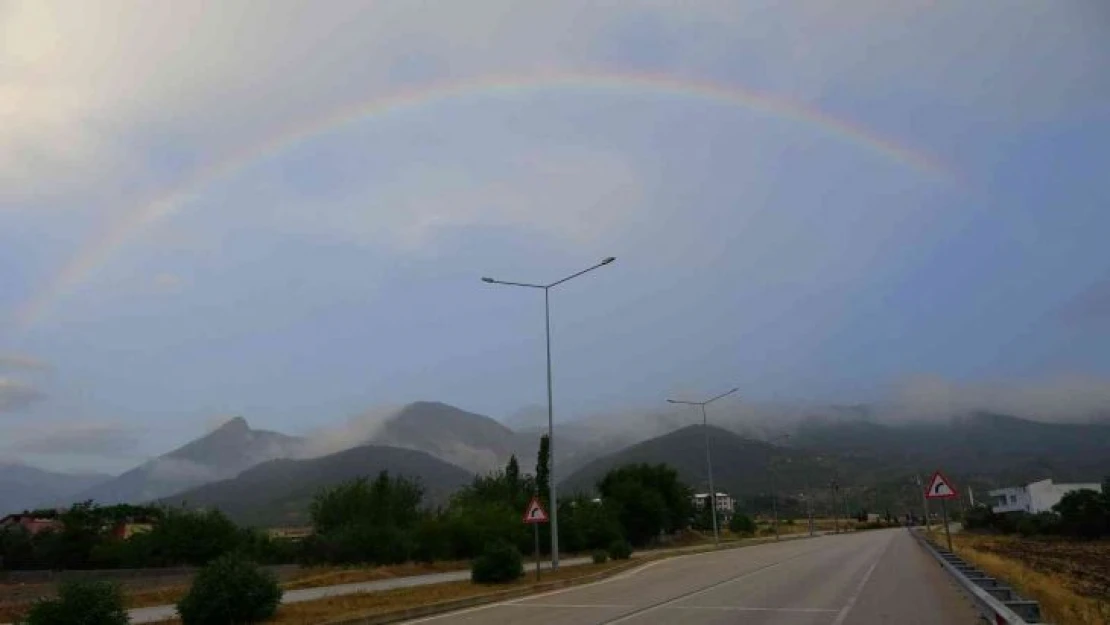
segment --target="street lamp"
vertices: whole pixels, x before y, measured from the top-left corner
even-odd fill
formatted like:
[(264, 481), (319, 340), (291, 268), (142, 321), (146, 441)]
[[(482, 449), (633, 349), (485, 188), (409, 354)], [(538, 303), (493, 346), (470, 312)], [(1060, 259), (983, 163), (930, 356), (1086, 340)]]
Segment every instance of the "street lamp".
[(533, 284), (498, 280), (488, 277), (480, 278), (485, 283), (544, 290), (545, 316), (548, 417), (550, 501), (552, 569), (557, 569), (559, 563), (557, 494), (555, 464), (555, 443), (553, 433), (553, 405), (551, 351), (551, 341), (549, 295), (550, 289), (593, 270), (616, 261), (615, 257), (607, 257), (597, 264), (549, 284)]
[(706, 406), (714, 402), (738, 391), (738, 388), (734, 388), (727, 392), (702, 402), (698, 402), (667, 399), (667, 403), (700, 406), (703, 417), (703, 427), (705, 438), (705, 445), (706, 463), (710, 494), (710, 503), (712, 510), (711, 514), (713, 527), (715, 547), (719, 547), (719, 533), (717, 517), (716, 494), (713, 479), (711, 456), (709, 442), (709, 433), (707, 425), (707, 421)]
[[(776, 456), (772, 455), (769, 464), (770, 464), (773, 517), (773, 521), (776, 541), (780, 539), (779, 528), (779, 521), (777, 507), (777, 499), (776, 476), (774, 462)], [(777, 441), (789, 438), (789, 434), (782, 434), (767, 440), (770, 445)]]

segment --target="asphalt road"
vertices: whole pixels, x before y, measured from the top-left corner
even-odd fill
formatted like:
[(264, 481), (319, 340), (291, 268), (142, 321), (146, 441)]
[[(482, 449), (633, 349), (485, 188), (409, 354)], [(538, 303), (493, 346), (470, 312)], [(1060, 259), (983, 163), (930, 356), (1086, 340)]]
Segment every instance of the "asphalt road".
[(597, 583), (409, 622), (441, 625), (478, 624), (576, 625), (627, 624), (714, 625), (740, 623), (755, 625), (844, 625), (849, 624), (952, 625), (977, 623), (978, 616), (967, 598), (903, 528), (824, 537), (661, 560)]

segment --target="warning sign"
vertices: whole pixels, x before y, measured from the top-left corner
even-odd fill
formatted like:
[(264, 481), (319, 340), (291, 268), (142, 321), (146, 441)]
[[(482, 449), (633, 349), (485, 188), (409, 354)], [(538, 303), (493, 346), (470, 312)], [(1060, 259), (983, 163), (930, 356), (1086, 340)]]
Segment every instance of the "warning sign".
[(949, 480), (938, 471), (936, 471), (930, 481), (925, 495), (927, 499), (953, 499), (958, 497), (957, 492)]
[(533, 497), (526, 510), (523, 519), (524, 523), (528, 524), (543, 523), (548, 522), (548, 517), (541, 504), (538, 498)]

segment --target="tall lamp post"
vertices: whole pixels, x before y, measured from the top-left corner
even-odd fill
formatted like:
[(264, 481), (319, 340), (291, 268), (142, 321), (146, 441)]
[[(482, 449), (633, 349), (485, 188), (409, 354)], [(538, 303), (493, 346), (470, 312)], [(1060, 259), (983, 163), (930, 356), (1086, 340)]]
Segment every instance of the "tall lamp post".
[[(774, 528), (776, 541), (780, 539), (779, 528), (779, 520), (777, 506), (777, 499), (776, 476), (774, 462), (777, 456), (773, 455), (770, 460), (770, 464), (773, 517)], [(789, 438), (789, 434), (782, 434), (768, 440), (769, 444)]]
[(717, 506), (716, 493), (713, 480), (712, 463), (709, 442), (709, 433), (707, 425), (707, 419), (706, 406), (738, 391), (738, 388), (734, 388), (729, 391), (702, 402), (698, 402), (667, 399), (667, 403), (697, 406), (701, 408), (703, 419), (703, 427), (705, 438), (705, 450), (707, 471), (710, 494), (710, 501), (715, 547), (719, 547), (719, 532), (717, 516)]
[(615, 261), (615, 257), (607, 257), (597, 264), (549, 284), (536, 284), (504, 281), (486, 277), (480, 278), (486, 283), (543, 290), (545, 307), (546, 361), (548, 417), (549, 465), (551, 535), (552, 569), (557, 569), (559, 564), (558, 528), (558, 508), (556, 480), (555, 443), (553, 432), (553, 406), (550, 317), (549, 294), (551, 289), (572, 279)]

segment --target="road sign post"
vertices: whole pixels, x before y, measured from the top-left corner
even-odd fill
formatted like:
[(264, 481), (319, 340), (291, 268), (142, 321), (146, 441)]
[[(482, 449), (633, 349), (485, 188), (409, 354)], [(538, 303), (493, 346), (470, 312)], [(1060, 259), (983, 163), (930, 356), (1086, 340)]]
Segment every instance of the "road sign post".
[(542, 506), (538, 496), (533, 496), (524, 514), (523, 521), (526, 524), (531, 524), (534, 530), (535, 573), (537, 582), (540, 578), (540, 555), (539, 532), (539, 524), (548, 522), (548, 517)]
[(944, 525), (947, 547), (950, 552), (952, 551), (952, 545), (946, 505), (946, 500), (960, 497), (958, 493), (950, 481), (938, 470), (934, 474), (930, 481), (927, 489), (924, 493), (926, 500), (933, 499), (937, 499), (941, 500), (942, 506), (942, 521)]
[(534, 535), (534, 547), (535, 569), (535, 576), (537, 583), (540, 579), (540, 555), (539, 532), (539, 523), (533, 523)]

